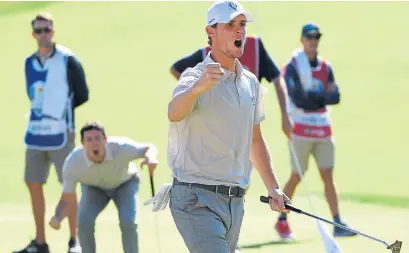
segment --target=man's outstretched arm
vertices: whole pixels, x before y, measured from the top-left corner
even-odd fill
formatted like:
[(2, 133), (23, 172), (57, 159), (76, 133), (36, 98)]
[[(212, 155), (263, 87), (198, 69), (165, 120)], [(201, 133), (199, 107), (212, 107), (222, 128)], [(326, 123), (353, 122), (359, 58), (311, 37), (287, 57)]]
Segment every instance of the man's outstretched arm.
[(71, 193), (63, 193), (57, 206), (53, 217), (50, 221), (49, 225), (55, 229), (59, 229), (60, 227), (60, 223), (68, 216), (73, 212), (76, 212), (77, 208), (77, 200), (76, 193), (75, 192)]
[(76, 188), (77, 182), (71, 170), (72, 168), (64, 166), (63, 173), (63, 192), (59, 202), (55, 210), (54, 216), (51, 219), (49, 223), (50, 226), (55, 229), (60, 229), (60, 223), (68, 216), (73, 212), (77, 212), (77, 203)]
[(279, 183), (272, 164), (268, 150), (261, 132), (260, 124), (258, 124), (253, 127), (253, 133), (251, 151), (251, 161), (254, 166), (257, 170), (263, 181), (268, 191), (268, 195), (273, 199), (270, 201), (270, 205), (271, 209), (281, 212), (288, 212), (284, 205), (284, 202), (290, 203), (290, 201), (279, 188)]

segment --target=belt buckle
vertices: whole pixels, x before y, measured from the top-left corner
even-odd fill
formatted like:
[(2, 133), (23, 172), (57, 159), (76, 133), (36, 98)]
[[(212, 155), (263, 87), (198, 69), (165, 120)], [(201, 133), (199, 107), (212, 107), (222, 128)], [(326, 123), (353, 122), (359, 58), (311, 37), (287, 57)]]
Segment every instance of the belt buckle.
[(229, 197), (233, 197), (236, 195), (232, 195), (231, 192), (232, 187), (230, 185), (228, 192)]

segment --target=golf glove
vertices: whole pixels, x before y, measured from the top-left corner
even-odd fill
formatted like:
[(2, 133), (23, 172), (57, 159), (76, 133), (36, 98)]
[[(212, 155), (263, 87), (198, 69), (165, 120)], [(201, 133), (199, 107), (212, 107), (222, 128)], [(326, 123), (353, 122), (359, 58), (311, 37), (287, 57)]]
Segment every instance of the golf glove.
[(158, 193), (155, 196), (144, 201), (143, 204), (146, 205), (153, 204), (152, 211), (155, 212), (159, 211), (160, 210), (164, 210), (168, 204), (170, 199), (170, 190), (172, 186), (172, 184), (163, 184), (160, 189)]

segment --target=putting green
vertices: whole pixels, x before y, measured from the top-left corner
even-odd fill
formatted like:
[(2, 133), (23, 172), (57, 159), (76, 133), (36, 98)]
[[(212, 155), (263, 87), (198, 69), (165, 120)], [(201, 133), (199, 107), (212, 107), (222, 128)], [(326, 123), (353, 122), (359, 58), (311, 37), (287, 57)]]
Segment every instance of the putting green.
[[(159, 158), (161, 162), (156, 175), (156, 187), (170, 180), (170, 172), (166, 163), (167, 131), (167, 104), (172, 90), (176, 83), (169, 72), (170, 65), (180, 57), (206, 44), (207, 40), (204, 28), (205, 14), (210, 2), (163, 2), (45, 3), (1, 2), (0, 9), (2, 72), (0, 76), (2, 95), (0, 113), (5, 116), (0, 137), (2, 192), (0, 199), (1, 239), (0, 252), (8, 252), (26, 244), (34, 234), (30, 213), (30, 201), (23, 181), (24, 155), (23, 138), (29, 106), (24, 85), (23, 66), (25, 57), (35, 50), (35, 42), (31, 39), (30, 21), (39, 10), (52, 11), (56, 20), (56, 41), (71, 48), (83, 63), (91, 90), (89, 102), (76, 112), (77, 125), (94, 118), (103, 121), (109, 135), (127, 135), (139, 141), (155, 142), (160, 151)], [(341, 200), (341, 213), (348, 223), (366, 232), (392, 242), (396, 239), (404, 239), (403, 251), (408, 238), (409, 174), (405, 134), (409, 126), (408, 78), (409, 52), (407, 45), (409, 30), (409, 2), (244, 2), (245, 7), (256, 16), (257, 20), (248, 26), (248, 33), (260, 35), (269, 53), (280, 66), (287, 62), (293, 49), (297, 47), (302, 24), (313, 20), (321, 25), (324, 34), (319, 53), (331, 62), (342, 93), (341, 104), (332, 110), (337, 145), (335, 179)], [(256, 172), (252, 175), (252, 184), (247, 197), (245, 218), (240, 243), (245, 247), (244, 252), (323, 252), (323, 246), (314, 223), (309, 217), (291, 215), (291, 223), (299, 241), (294, 244), (280, 244), (273, 228), (275, 218), (257, 198), (266, 192)], [(290, 171), (286, 141), (280, 130), (279, 112), (274, 87), (263, 81), (268, 90), (265, 100), (267, 119), (262, 126), (281, 184), (285, 183)], [(120, 252), (121, 243), (116, 212), (111, 206), (97, 221), (98, 252)], [(160, 234), (163, 252), (186, 252), (168, 211), (157, 215), (162, 226)], [(147, 208), (140, 207), (141, 252), (157, 253), (157, 244), (153, 216)], [(361, 237), (338, 240), (345, 252), (386, 252), (380, 244)], [(46, 189), (48, 219), (60, 195), (60, 187), (52, 170)], [(65, 225), (61, 232), (46, 230), (53, 252), (65, 252), (67, 236)], [(322, 183), (312, 162), (305, 179), (315, 194), (322, 195)], [(294, 203), (308, 210), (304, 188), (299, 188)], [(150, 194), (146, 173), (143, 173), (140, 196), (145, 200)], [(329, 218), (323, 198), (319, 198), (316, 211)]]

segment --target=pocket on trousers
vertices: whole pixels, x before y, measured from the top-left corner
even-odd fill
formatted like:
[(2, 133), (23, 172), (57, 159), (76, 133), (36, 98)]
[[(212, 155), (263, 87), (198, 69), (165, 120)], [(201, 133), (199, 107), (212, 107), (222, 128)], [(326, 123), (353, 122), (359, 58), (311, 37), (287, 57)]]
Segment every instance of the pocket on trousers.
[(182, 211), (186, 211), (188, 212), (194, 209), (198, 202), (198, 197), (194, 189), (184, 185), (173, 185), (170, 191), (170, 200), (169, 207), (173, 209), (177, 209)]

